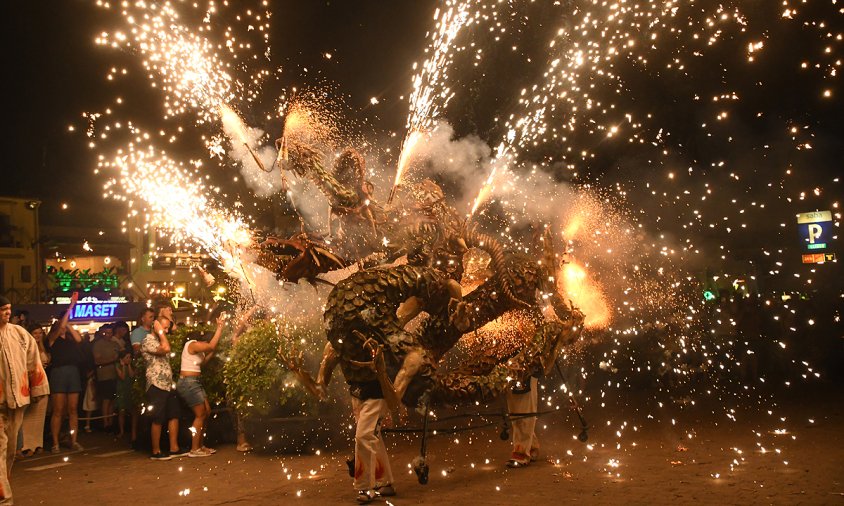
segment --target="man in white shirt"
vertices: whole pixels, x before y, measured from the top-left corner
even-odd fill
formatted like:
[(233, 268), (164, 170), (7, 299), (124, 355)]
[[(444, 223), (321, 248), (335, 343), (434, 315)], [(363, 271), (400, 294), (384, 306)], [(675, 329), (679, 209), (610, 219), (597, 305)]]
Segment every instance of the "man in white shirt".
[(11, 323), (11, 302), (6, 298), (0, 295), (0, 504), (12, 504), (12, 492), (9, 479), (14, 460), (17, 440), (25, 409), (30, 403), (32, 398), (49, 395), (49, 387), (46, 374), (42, 365), (36, 340), (23, 328)]

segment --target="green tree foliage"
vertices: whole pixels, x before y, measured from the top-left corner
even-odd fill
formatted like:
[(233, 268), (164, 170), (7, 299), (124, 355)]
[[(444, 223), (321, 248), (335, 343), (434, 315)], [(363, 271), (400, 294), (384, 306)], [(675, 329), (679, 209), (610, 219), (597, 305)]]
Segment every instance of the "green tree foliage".
[(295, 396), (299, 387), (294, 374), (285, 369), (279, 359), (279, 350), (283, 352), (289, 349), (290, 341), (281, 336), (275, 323), (270, 321), (262, 321), (243, 334), (227, 358), (223, 373), (228, 395), (228, 401), (239, 413), (267, 415), (276, 406), (285, 404)]

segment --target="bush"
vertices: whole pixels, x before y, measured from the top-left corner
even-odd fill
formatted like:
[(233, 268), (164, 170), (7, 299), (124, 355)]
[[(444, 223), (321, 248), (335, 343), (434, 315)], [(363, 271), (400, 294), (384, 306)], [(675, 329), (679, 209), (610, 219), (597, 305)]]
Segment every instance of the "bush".
[(285, 354), (295, 353), (294, 344), (303, 340), (306, 346), (313, 343), (313, 339), (304, 338), (304, 332), (311, 338), (312, 334), (301, 327), (285, 325), (280, 328), (274, 321), (262, 321), (241, 336), (236, 347), (233, 348), (226, 359), (223, 375), (230, 406), (234, 408), (242, 415), (265, 415), (282, 410), (290, 414), (295, 411), (299, 414), (313, 414), (316, 410), (316, 400), (311, 397), (299, 383), (296, 375), (285, 368), (279, 356), (279, 351)]

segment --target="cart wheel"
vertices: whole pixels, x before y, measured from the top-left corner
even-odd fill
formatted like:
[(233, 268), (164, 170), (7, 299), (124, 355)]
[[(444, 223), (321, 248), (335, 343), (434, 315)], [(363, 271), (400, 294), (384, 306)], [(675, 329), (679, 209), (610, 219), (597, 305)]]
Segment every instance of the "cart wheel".
[(429, 472), (429, 468), (427, 464), (420, 464), (416, 466), (415, 465), (414, 470), (417, 476), (419, 484), (424, 485), (428, 483)]
[(578, 436), (578, 440), (582, 442), (586, 442), (588, 439), (588, 434), (586, 430), (587, 429), (583, 429)]

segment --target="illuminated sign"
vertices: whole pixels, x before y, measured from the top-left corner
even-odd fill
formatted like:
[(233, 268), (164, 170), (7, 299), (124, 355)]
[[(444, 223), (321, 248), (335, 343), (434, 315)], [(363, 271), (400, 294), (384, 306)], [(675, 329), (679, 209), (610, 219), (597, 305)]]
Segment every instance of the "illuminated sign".
[[(832, 215), (830, 211), (814, 211), (816, 212), (802, 213), (797, 215), (798, 230), (804, 251), (813, 253), (818, 255), (803, 255), (803, 263), (819, 263), (825, 261), (831, 260), (824, 257), (824, 253), (830, 248), (830, 242), (834, 237)], [(811, 261), (807, 261), (808, 256), (812, 257)], [(821, 258), (820, 262), (816, 258)]]
[(118, 305), (117, 303), (103, 302), (101, 303), (78, 303), (75, 307), (70, 319), (91, 318), (109, 318), (114, 316)]
[(73, 309), (70, 319), (75, 320), (113, 319), (121, 314), (120, 306), (126, 305), (126, 297), (113, 297), (108, 300), (101, 300), (93, 296), (89, 296), (79, 300)]
[(802, 263), (807, 264), (820, 263), (831, 262), (836, 260), (836, 255), (833, 253), (821, 253), (817, 254), (802, 254)]

